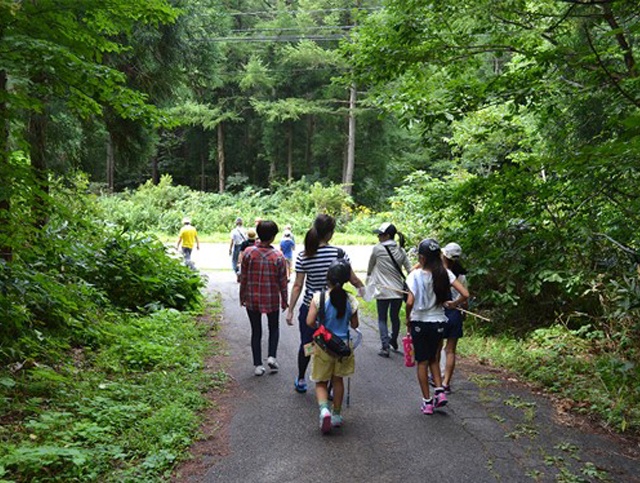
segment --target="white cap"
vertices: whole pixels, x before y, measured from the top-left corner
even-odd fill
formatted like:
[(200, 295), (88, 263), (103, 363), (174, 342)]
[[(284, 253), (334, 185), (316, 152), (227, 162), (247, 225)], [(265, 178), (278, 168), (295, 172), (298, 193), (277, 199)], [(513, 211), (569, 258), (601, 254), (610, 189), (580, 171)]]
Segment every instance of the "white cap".
[(455, 243), (451, 242), (453, 243), (448, 243), (442, 250), (445, 257), (449, 259), (454, 259), (459, 258), (462, 254), (462, 249), (459, 244)]
[(182, 221), (184, 225), (185, 224), (189, 224), (191, 223), (191, 219), (188, 217), (184, 217)]

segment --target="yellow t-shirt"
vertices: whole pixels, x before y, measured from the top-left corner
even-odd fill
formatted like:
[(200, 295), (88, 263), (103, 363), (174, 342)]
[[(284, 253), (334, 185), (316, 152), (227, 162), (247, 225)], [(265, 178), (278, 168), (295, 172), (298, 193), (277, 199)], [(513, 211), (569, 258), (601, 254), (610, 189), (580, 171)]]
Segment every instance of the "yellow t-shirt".
[(182, 241), (182, 246), (186, 248), (193, 248), (195, 244), (195, 240), (197, 236), (197, 232), (195, 228), (191, 225), (184, 225), (180, 231), (179, 236)]

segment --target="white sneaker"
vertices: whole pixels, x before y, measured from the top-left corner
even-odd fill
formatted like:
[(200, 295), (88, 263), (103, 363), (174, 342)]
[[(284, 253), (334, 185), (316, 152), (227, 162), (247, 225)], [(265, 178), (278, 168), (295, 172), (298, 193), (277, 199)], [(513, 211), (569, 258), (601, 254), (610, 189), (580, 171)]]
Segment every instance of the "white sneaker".
[(267, 365), (269, 366), (271, 373), (273, 373), (278, 372), (279, 368), (279, 366), (275, 358), (270, 356), (267, 360)]
[(332, 423), (331, 413), (328, 408), (323, 408), (320, 412), (319, 421), (320, 429), (323, 434), (327, 434), (331, 431)]
[(256, 376), (261, 376), (265, 374), (266, 370), (264, 366), (260, 365), (255, 367), (254, 374)]

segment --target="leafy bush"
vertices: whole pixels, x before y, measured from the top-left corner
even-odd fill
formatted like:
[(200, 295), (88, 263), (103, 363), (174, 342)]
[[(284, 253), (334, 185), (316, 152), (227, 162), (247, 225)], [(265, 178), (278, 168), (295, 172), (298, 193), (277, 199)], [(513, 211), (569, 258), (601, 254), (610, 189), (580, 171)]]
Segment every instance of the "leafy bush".
[(317, 213), (328, 213), (337, 218), (341, 230), (346, 230), (351, 220), (354, 205), (352, 200), (339, 185), (324, 186), (318, 182), (310, 183), (304, 179), (284, 184), (274, 184), (270, 190), (260, 190), (251, 186), (245, 186), (238, 194), (203, 193), (179, 186), (172, 186), (171, 176), (164, 176), (156, 187), (150, 181), (133, 191), (103, 197), (99, 199), (106, 220), (129, 229), (168, 234), (178, 233), (183, 216), (190, 216), (194, 225), (203, 234), (226, 233), (233, 228), (236, 217), (240, 216), (250, 225), (254, 218), (272, 219), (280, 225), (291, 224), (298, 233), (305, 233)]
[[(182, 309), (194, 308), (200, 303), (202, 282), (199, 276), (168, 255), (163, 245), (152, 237), (123, 231), (115, 226), (108, 226), (98, 218), (99, 211), (93, 197), (82, 193), (86, 186), (85, 177), (79, 177), (73, 185), (54, 183), (49, 202), (48, 222), (39, 230), (25, 231), (23, 244), (13, 248), (13, 262), (0, 261), (0, 360), (56, 359), (60, 352), (74, 346), (97, 346), (102, 338), (102, 325), (117, 316), (120, 309), (149, 311), (162, 307)], [(29, 216), (24, 212), (25, 220), (15, 220), (16, 225), (29, 224)]]

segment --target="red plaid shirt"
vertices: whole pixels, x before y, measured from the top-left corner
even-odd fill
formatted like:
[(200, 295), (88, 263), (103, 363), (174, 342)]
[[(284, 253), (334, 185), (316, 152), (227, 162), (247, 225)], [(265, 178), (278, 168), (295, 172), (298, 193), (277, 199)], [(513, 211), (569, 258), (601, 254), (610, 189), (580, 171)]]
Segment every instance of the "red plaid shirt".
[(240, 301), (247, 309), (267, 313), (287, 308), (287, 287), (288, 283), (286, 271), (286, 261), (282, 254), (269, 245), (260, 243), (246, 249), (242, 258), (240, 284)]

